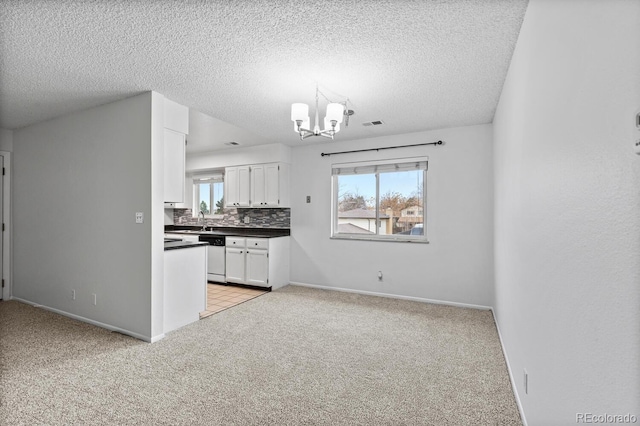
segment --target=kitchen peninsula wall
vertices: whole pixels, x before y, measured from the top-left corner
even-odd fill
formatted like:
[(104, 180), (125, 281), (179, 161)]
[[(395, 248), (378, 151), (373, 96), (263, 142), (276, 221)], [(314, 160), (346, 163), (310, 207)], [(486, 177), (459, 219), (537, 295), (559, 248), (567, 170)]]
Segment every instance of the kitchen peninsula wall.
[[(272, 228), (290, 228), (290, 208), (224, 208), (223, 219), (215, 219), (209, 218), (205, 219), (206, 226), (229, 226), (261, 228), (267, 227)], [(174, 208), (173, 213), (174, 225), (191, 225), (195, 226), (202, 225), (202, 221), (197, 217), (193, 217), (192, 209), (186, 209)], [(249, 217), (249, 223), (244, 223), (244, 217)]]

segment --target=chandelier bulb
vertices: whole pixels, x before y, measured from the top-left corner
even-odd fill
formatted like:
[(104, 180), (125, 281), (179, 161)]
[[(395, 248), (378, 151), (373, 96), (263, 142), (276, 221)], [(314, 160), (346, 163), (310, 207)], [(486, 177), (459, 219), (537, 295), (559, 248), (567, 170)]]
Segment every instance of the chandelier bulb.
[(319, 89), (316, 85), (315, 110), (315, 117), (313, 130), (310, 125), (309, 108), (308, 104), (298, 103), (292, 104), (291, 113), (291, 120), (294, 121), (294, 131), (300, 135), (301, 141), (311, 136), (321, 136), (333, 139), (335, 134), (340, 131), (340, 123), (342, 123), (346, 114), (347, 118), (347, 124), (349, 115), (346, 111), (346, 101), (341, 103), (335, 103), (329, 101), (324, 119), (324, 129), (320, 130), (319, 119)]

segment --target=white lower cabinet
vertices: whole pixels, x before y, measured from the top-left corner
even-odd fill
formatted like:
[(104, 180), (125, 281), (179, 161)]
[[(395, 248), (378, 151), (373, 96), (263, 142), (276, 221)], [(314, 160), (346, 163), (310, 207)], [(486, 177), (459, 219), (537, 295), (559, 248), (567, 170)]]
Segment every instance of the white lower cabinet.
[(246, 250), (244, 247), (240, 248), (234, 248), (226, 247), (226, 282), (237, 283), (244, 283), (245, 279), (245, 254)]
[(251, 285), (267, 287), (269, 286), (268, 279), (268, 250), (260, 249), (247, 248), (246, 257), (246, 283)]
[(268, 239), (229, 237), (226, 240), (226, 282), (246, 284), (264, 287), (269, 287), (268, 266)]
[(278, 288), (288, 284), (289, 276), (289, 237), (258, 238), (226, 237), (226, 281), (230, 283), (236, 283), (262, 287)]

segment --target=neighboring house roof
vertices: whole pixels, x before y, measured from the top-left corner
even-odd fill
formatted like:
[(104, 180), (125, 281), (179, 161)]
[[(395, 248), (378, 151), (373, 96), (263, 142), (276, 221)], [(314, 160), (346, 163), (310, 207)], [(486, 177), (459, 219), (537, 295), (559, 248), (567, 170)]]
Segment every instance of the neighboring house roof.
[[(360, 208), (337, 213), (339, 218), (359, 218), (376, 219), (376, 212), (373, 210), (369, 210)], [(389, 218), (387, 214), (380, 213), (380, 218), (383, 219)]]
[(338, 224), (338, 233), (361, 234), (374, 234), (374, 233), (370, 231), (350, 223), (341, 223), (343, 224)]

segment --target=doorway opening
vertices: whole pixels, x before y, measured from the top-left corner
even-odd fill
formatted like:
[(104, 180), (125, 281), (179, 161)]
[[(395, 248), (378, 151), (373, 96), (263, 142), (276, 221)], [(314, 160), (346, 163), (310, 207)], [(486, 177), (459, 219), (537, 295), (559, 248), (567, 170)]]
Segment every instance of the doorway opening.
[(200, 319), (207, 317), (221, 311), (239, 304), (259, 296), (268, 292), (269, 291), (256, 289), (208, 283), (207, 286), (207, 310), (200, 313)]

